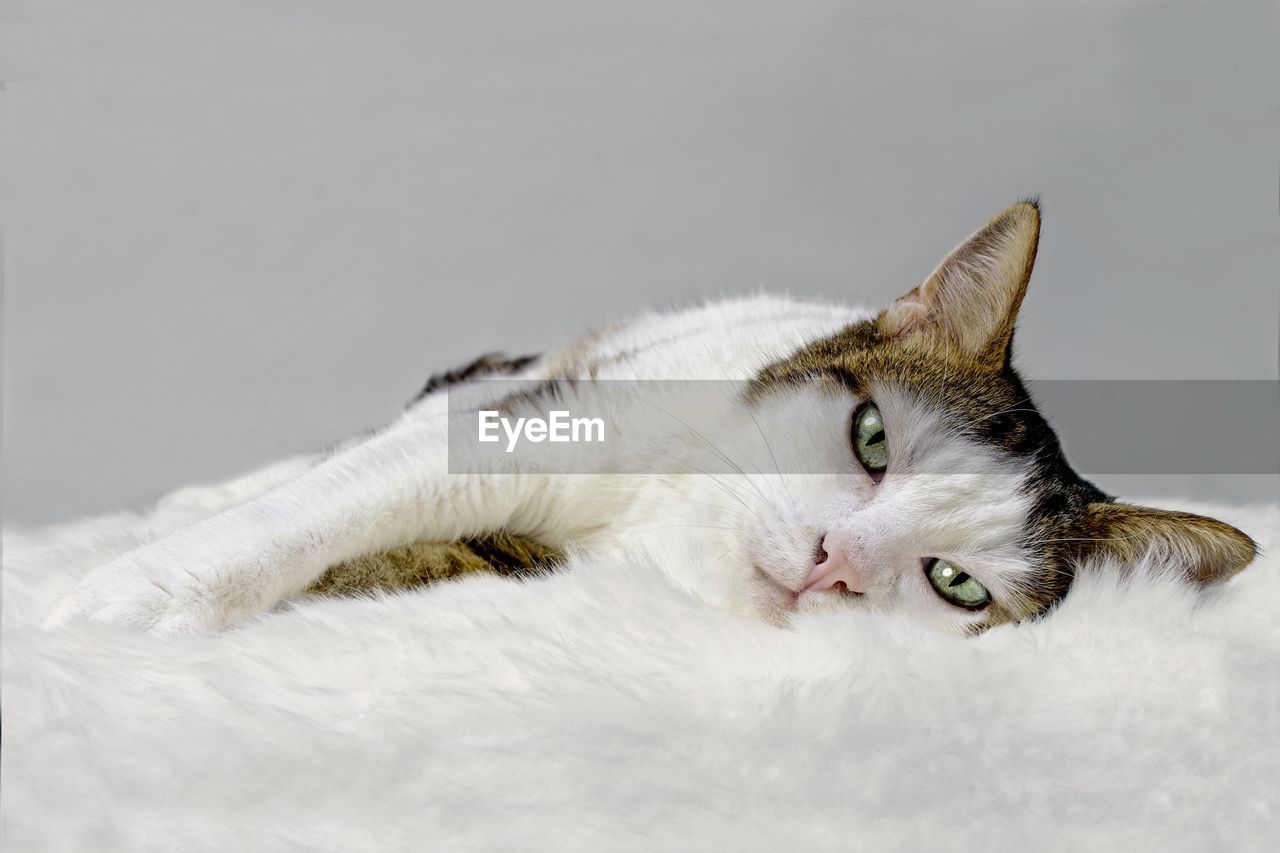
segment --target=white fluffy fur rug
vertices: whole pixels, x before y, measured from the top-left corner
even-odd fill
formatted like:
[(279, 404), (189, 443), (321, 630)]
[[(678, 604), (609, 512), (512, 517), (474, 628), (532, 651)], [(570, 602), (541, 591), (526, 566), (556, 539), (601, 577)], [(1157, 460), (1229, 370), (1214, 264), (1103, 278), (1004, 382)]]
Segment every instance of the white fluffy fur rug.
[(641, 557), (584, 566), (575, 572), (523, 584), (482, 577), (392, 599), (326, 602), (277, 613), (226, 635), (160, 640), (95, 625), (46, 634), (34, 625), (82, 572), (169, 524), (161, 520), (119, 515), (5, 537), (3, 807), (6, 851), (709, 850), (1273, 850), (1280, 818), (1280, 591), (1276, 563), (1280, 510), (1181, 505), (1234, 523), (1261, 541), (1267, 555), (1219, 594), (1199, 597), (1172, 581), (1144, 575), (1124, 585), (1109, 576), (1083, 577), (1063, 607), (1042, 624), (1001, 628), (975, 640), (952, 639), (873, 617), (810, 616), (786, 632), (708, 610), (673, 587)]

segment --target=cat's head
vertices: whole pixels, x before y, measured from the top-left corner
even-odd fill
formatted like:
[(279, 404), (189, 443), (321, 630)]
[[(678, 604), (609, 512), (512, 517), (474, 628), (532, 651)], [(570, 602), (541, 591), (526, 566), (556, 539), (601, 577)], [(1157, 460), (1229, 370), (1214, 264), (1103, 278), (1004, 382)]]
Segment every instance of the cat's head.
[(1041, 227), (1038, 204), (1025, 201), (1002, 212), (952, 252), (926, 280), (874, 317), (811, 344), (765, 369), (753, 383), (748, 402), (775, 423), (794, 419), (797, 454), (818, 454), (837, 474), (827, 478), (793, 478), (760, 506), (746, 536), (764, 609), (867, 607), (906, 613), (962, 634), (1042, 616), (1067, 594), (1078, 568), (1085, 562), (1127, 566), (1147, 555), (1175, 568), (1197, 585), (1221, 582), (1243, 569), (1255, 557), (1255, 543), (1240, 531), (1215, 519), (1118, 503), (1072, 470), (1052, 429), (1036, 409), (1010, 360), (1015, 322), (1032, 271)]

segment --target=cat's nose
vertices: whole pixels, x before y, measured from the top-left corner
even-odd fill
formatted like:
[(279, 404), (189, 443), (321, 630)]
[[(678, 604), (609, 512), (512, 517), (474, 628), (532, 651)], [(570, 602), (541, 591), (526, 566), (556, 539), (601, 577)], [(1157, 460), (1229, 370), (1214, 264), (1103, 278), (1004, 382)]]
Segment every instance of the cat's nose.
[(824, 536), (814, 564), (806, 579), (803, 591), (822, 591), (834, 589), (839, 584), (843, 583), (847, 591), (860, 594), (865, 593), (867, 586), (867, 576), (855, 562), (854, 557), (857, 551), (851, 538), (838, 532), (832, 532)]

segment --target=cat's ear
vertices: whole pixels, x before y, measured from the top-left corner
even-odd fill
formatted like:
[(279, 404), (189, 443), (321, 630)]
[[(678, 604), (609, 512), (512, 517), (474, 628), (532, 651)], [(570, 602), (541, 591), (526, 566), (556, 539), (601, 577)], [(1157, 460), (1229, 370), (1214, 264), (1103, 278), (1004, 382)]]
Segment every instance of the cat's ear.
[(1125, 563), (1131, 563), (1147, 554), (1180, 566), (1186, 577), (1194, 582), (1204, 585), (1225, 581), (1245, 568), (1256, 557), (1257, 547), (1251, 538), (1236, 528), (1215, 519), (1188, 513), (1114, 503), (1092, 503), (1085, 508), (1077, 530), (1081, 554), (1116, 558)]
[(997, 370), (1007, 364), (1016, 317), (1028, 284), (1036, 255), (1040, 228), (1038, 202), (1030, 201), (1010, 206), (952, 251), (924, 283), (894, 302), (876, 320), (885, 336), (899, 339), (922, 335), (930, 345), (940, 345), (983, 367)]

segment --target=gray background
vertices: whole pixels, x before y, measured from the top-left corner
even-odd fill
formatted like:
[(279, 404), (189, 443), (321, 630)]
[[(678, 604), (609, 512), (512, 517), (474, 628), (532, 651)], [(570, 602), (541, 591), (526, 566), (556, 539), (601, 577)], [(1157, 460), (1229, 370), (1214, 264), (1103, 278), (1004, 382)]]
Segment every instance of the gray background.
[[(145, 502), (180, 484), (228, 475), (285, 454), (318, 448), (389, 419), (430, 373), (490, 349), (537, 351), (634, 308), (765, 288), (879, 303), (913, 286), (954, 243), (1013, 199), (1041, 193), (1046, 219), (1040, 261), (1019, 334), (1021, 366), (1035, 378), (1276, 379), (1280, 243), (1277, 238), (1278, 26), (1275, 3), (642, 2), (98, 2), (91, 5), (30, 3), (5, 13), (4, 505), (8, 521), (36, 522)], [(1100, 477), (1111, 488), (1253, 498), (1275, 490), (1275, 477)]]

